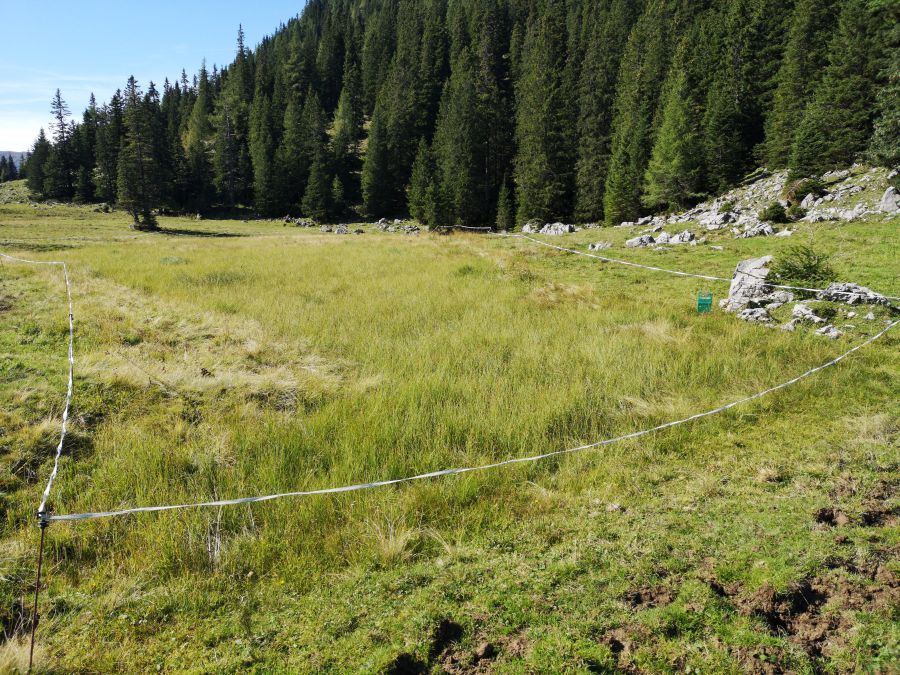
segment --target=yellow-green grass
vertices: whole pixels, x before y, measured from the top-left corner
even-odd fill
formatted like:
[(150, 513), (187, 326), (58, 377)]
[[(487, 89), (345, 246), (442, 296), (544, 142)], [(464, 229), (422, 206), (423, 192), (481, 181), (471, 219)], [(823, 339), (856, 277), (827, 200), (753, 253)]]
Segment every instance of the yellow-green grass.
[[(48, 569), (39, 634), (41, 668), (63, 671), (354, 671), (471, 666), (479, 643), (492, 642), (498, 654), (480, 666), (503, 672), (701, 669), (736, 672), (772, 660), (797, 671), (886, 667), (897, 655), (896, 603), (846, 607), (852, 631), (830, 637), (820, 656), (741, 609), (741, 600), (768, 582), (781, 592), (804, 580), (832, 574), (877, 587), (863, 571), (882, 563), (881, 576), (896, 574), (897, 520), (866, 526), (863, 516), (877, 492), (888, 509), (897, 507), (897, 335), (885, 339), (793, 388), (712, 418), (636, 441), (528, 465), (366, 492), (51, 526), (48, 532)], [(74, 426), (51, 506), (59, 513), (227, 498), (355, 483), (562, 449), (677, 419), (762, 390), (832, 358), (882, 327), (886, 310), (837, 341), (747, 324), (720, 312), (696, 314), (696, 294), (709, 286), (720, 299), (728, 288), (574, 257), (525, 242), (472, 235), (324, 234), (274, 223), (162, 219), (170, 234), (138, 235), (121, 214), (97, 214), (88, 208), (0, 205), (0, 249), (40, 259), (64, 259), (70, 263), (77, 325)], [(0, 273), (0, 352), (0, 443), (9, 472), (5, 480), (2, 585), (9, 631), (23, 634), (38, 532), (32, 515), (50, 466), (65, 382), (66, 319), (59, 270), (4, 263)], [(816, 248), (832, 253), (840, 276), (897, 296), (897, 222), (874, 219), (864, 223), (806, 226), (790, 240), (717, 240), (724, 252), (702, 246), (656, 251), (615, 249), (613, 257), (729, 277), (737, 261), (814, 238)], [(620, 244), (635, 231), (611, 228), (547, 240), (577, 249), (600, 239)], [(653, 607), (628, 602), (627, 592), (649, 586), (669, 589), (670, 600)], [(852, 521), (838, 528), (815, 522), (821, 507), (843, 509)], [(11, 664), (22, 655), (15, 638), (5, 647)]]

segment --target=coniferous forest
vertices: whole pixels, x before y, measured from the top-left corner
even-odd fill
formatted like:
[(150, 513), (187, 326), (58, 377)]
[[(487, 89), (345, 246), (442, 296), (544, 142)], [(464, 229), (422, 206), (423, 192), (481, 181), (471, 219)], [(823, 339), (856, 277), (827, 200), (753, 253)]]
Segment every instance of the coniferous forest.
[[(900, 162), (900, 2), (885, 0), (310, 0), (302, 14), (250, 51), (239, 33), (234, 62), (162, 83), (130, 81), (106, 103), (92, 102), (76, 122), (59, 92), (51, 104), (55, 123), (38, 137), (24, 170), (30, 188), (43, 197), (66, 201), (114, 203), (133, 214), (136, 222), (152, 227), (156, 212), (230, 212), (239, 208), (264, 216), (302, 215), (319, 219), (410, 215), (431, 226), (462, 224), (509, 228), (532, 219), (619, 223), (652, 211), (680, 208), (736, 184), (755, 167), (786, 168), (801, 177), (864, 159), (889, 166)], [(0, 178), (17, 175), (2, 161)]]

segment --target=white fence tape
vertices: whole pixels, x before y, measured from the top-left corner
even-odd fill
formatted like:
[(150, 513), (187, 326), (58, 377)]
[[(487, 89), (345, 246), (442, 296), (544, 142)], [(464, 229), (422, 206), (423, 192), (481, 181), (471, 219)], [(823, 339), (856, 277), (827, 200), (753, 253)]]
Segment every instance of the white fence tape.
[(408, 477), (313, 490), (278, 493), (269, 495), (184, 504), (139, 507), (108, 511), (48, 516), (48, 521), (75, 521), (123, 516), (134, 514), (256, 503), (291, 497), (301, 497), (351, 492), (440, 477), (487, 470), (515, 464), (535, 462), (552, 457), (584, 451), (640, 437), (706, 417), (714, 415), (788, 387), (820, 371), (835, 365), (857, 351), (876, 341), (897, 325), (900, 321), (895, 321), (877, 334), (828, 362), (787, 381), (760, 392), (707, 411), (647, 429), (576, 447), (527, 457), (506, 459), (498, 462), (476, 466), (440, 470)]
[[(509, 233), (496, 233), (487, 228), (477, 228), (462, 226), (455, 226), (459, 229), (486, 233), (505, 238), (515, 238), (527, 240), (546, 247), (573, 254), (591, 258), (605, 262), (665, 273), (677, 276), (730, 283), (733, 279), (701, 274), (684, 272), (607, 257), (556, 245), (523, 234)], [(777, 289), (809, 292), (818, 294), (823, 292), (827, 289), (819, 289), (777, 284), (766, 282), (766, 286)], [(834, 291), (827, 292), (836, 295), (858, 295), (858, 293), (845, 291)], [(892, 296), (881, 296), (888, 300), (899, 301), (900, 297)]]
[(69, 324), (68, 363), (68, 379), (67, 390), (62, 418), (60, 437), (55, 453), (53, 468), (42, 495), (42, 499), (38, 512), (39, 519), (43, 517), (55, 481), (58, 475), (60, 461), (67, 432), (68, 420), (73, 396), (74, 384), (74, 318), (71, 288), (67, 264), (59, 261), (38, 261), (19, 258), (0, 252), (0, 257), (16, 262), (28, 264), (62, 266), (64, 276), (69, 310), (68, 318)]

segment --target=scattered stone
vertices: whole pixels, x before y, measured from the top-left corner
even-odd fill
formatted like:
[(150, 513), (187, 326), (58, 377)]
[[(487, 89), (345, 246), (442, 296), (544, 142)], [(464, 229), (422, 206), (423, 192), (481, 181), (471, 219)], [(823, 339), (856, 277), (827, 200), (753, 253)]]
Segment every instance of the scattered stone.
[(850, 176), (850, 171), (845, 169), (846, 170), (836, 170), (830, 171), (822, 175), (822, 180), (827, 181), (840, 181), (845, 179)]
[(540, 233), (541, 225), (535, 221), (528, 221), (522, 228), (522, 232), (528, 234), (535, 234)]
[(786, 291), (777, 291), (755, 299), (751, 301), (750, 306), (764, 306), (768, 311), (773, 311), (794, 300), (794, 295)]
[(812, 193), (806, 195), (800, 204), (801, 208), (806, 209), (810, 209), (815, 203), (817, 199), (816, 195)]
[(857, 316), (857, 312), (851, 311), (850, 310), (847, 314), (847, 318), (850, 319), (854, 318)]
[(829, 324), (823, 327), (816, 331), (816, 334), (822, 336), (827, 337), (831, 339), (836, 339), (842, 336), (842, 332), (832, 325)]
[(655, 239), (655, 244), (664, 244), (669, 243), (672, 237), (671, 233), (665, 232), (660, 232)]
[(388, 222), (386, 218), (381, 218), (381, 219), (377, 221), (376, 225), (380, 226), (384, 226), (388, 225)]
[(762, 236), (771, 236), (775, 235), (775, 230), (769, 223), (761, 223), (754, 226), (739, 234), (737, 238), (750, 238)]
[(557, 223), (548, 224), (541, 228), (539, 232), (540, 234), (549, 235), (561, 235), (575, 232), (575, 226), (570, 224), (565, 224), (557, 222)]
[(805, 303), (798, 303), (793, 307), (792, 316), (796, 319), (802, 322), (806, 322), (816, 324), (824, 324), (826, 320), (816, 315)]
[(647, 235), (642, 235), (640, 236), (626, 241), (626, 247), (631, 248), (645, 247), (653, 245), (655, 241), (654, 237)]
[(854, 283), (833, 283), (824, 290), (818, 293), (816, 297), (820, 300), (824, 300), (852, 305), (861, 304), (869, 304), (889, 306), (890, 302), (882, 295), (876, 293), (867, 288)]
[(342, 224), (339, 224), (335, 230), (335, 233), (341, 235), (345, 235), (350, 233), (349, 230), (346, 225)]
[(873, 312), (869, 312), (864, 318), (868, 321), (872, 321), (876, 320), (876, 316)]
[(692, 232), (686, 230), (669, 238), (669, 244), (681, 244), (688, 243), (694, 240), (696, 238)]
[(765, 282), (770, 272), (768, 266), (773, 260), (772, 255), (764, 257), (742, 261), (738, 264), (730, 286), (728, 297), (720, 303), (723, 308), (733, 312), (743, 309), (752, 301), (757, 298), (768, 295), (770, 288)]
[(750, 322), (770, 322), (773, 320), (768, 311), (764, 308), (749, 308), (741, 311), (738, 316), (739, 319)]
[(366, 232), (362, 229), (357, 228), (352, 232), (357, 235), (361, 235), (365, 233)]
[(882, 212), (894, 214), (900, 211), (900, 193), (894, 186), (890, 186), (883, 195), (877, 208)]
[(780, 327), (782, 331), (789, 332), (794, 332), (797, 327), (801, 322), (801, 320), (795, 318)]
[(792, 236), (793, 232), (792, 230), (787, 230), (787, 229), (776, 233), (774, 236), (777, 237), (788, 237)]
[(589, 245), (588, 248), (591, 251), (607, 250), (612, 248), (613, 244), (609, 242), (598, 242)]
[(709, 247), (711, 250), (720, 251), (724, 251), (724, 247), (722, 246), (716, 245), (712, 245)]
[(329, 233), (332, 231), (330, 226), (326, 225), (322, 225), (320, 228), (321, 232), (325, 233)]

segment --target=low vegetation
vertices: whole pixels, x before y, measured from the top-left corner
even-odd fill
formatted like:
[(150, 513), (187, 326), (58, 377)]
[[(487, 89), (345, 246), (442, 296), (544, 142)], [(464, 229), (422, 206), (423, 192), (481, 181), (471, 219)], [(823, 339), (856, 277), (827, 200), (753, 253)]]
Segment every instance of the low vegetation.
[[(38, 668), (49, 671), (536, 672), (685, 671), (844, 671), (889, 669), (897, 659), (898, 336), (890, 334), (837, 367), (762, 400), (656, 436), (543, 462), (365, 492), (50, 526), (38, 637)], [(720, 312), (696, 314), (697, 281), (604, 264), (520, 241), (474, 235), (328, 234), (271, 223), (160, 218), (160, 233), (131, 233), (128, 215), (63, 205), (0, 205), (0, 249), (28, 257), (69, 261), (75, 294), (77, 378), (72, 434), (51, 506), (56, 513), (204, 500), (349, 484), (562, 449), (677, 419), (750, 394), (821, 364), (883, 326), (876, 321), (837, 341), (746, 324)], [(59, 270), (3, 262), (0, 273), (0, 444), (4, 466), (0, 576), (5, 637), (0, 669), (23, 663), (38, 532), (33, 516), (57, 431), (65, 381), (66, 316)], [(896, 296), (896, 220), (803, 225), (793, 237), (810, 237), (839, 277)], [(769, 253), (820, 273), (782, 239), (732, 239), (721, 252), (704, 246), (627, 252), (635, 261), (729, 277), (737, 261)], [(585, 248), (597, 233), (587, 230), (568, 236), (566, 246)], [(629, 233), (613, 228), (602, 234), (619, 248)]]

